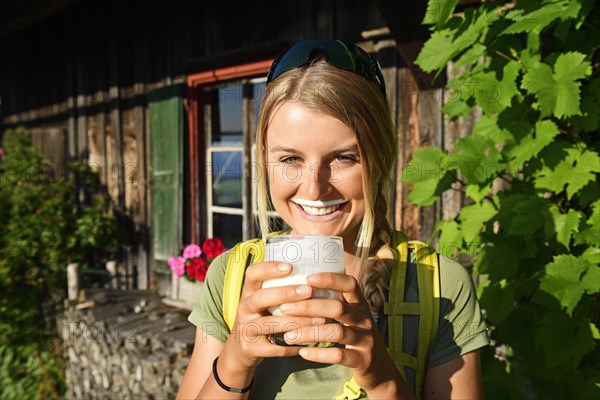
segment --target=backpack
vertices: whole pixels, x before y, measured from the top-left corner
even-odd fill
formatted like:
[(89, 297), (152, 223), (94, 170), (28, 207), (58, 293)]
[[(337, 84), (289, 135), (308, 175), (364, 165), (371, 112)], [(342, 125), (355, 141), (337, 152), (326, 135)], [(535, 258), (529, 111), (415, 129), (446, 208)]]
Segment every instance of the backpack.
[[(403, 232), (393, 231), (391, 237), (391, 244), (399, 252), (396, 267), (391, 270), (389, 297), (382, 310), (388, 316), (388, 351), (402, 376), (406, 380), (405, 368), (412, 368), (416, 371), (415, 380), (415, 390), (417, 399), (421, 399), (427, 363), (427, 359), (430, 346), (437, 332), (439, 319), (440, 293), (439, 267), (437, 254), (434, 249), (422, 242), (413, 240), (409, 241)], [(235, 245), (230, 254), (226, 270), (223, 295), (223, 313), (226, 324), (231, 331), (235, 320), (246, 268), (250, 265), (264, 260), (264, 239), (252, 239)], [(417, 356), (403, 352), (403, 315), (419, 315), (419, 335)], [(416, 265), (419, 299), (418, 303), (404, 302), (404, 296), (407, 266), (408, 261)], [(360, 398), (364, 393), (353, 378), (344, 384), (341, 394), (335, 399), (339, 400)], [(281, 234), (286, 231), (272, 232), (271, 234)]]

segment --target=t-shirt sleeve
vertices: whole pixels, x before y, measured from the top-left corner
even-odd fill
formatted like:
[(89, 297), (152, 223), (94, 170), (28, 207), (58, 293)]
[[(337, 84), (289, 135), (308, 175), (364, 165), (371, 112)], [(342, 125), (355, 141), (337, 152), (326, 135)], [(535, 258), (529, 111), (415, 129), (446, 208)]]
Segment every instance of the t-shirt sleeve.
[(228, 251), (215, 258), (209, 267), (201, 294), (199, 300), (194, 306), (192, 311), (188, 317), (189, 321), (204, 332), (222, 342), (225, 342), (229, 336), (229, 330), (224, 320), (223, 314), (222, 299), (226, 267), (230, 252)]
[(428, 368), (440, 365), (464, 354), (490, 344), (486, 325), (481, 312), (472, 278), (466, 269), (459, 262), (440, 255), (440, 285), (441, 289), (440, 310), (440, 318), (438, 331), (430, 350), (428, 360)]

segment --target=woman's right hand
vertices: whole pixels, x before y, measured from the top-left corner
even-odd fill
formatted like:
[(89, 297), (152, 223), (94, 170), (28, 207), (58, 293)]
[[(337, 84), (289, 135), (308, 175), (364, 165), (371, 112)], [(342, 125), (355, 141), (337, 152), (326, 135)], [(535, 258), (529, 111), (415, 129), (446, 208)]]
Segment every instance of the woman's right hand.
[(284, 303), (291, 303), (311, 298), (312, 288), (308, 285), (293, 285), (261, 289), (264, 281), (285, 276), (291, 273), (292, 269), (291, 265), (279, 262), (263, 262), (253, 264), (246, 269), (245, 279), (237, 311), (237, 316), (231, 333), (224, 349), (227, 353), (231, 350), (237, 356), (237, 360), (246, 368), (253, 369), (266, 357), (285, 357), (298, 355), (300, 347), (288, 347), (275, 345), (269, 341), (268, 335), (296, 330), (300, 328), (325, 324), (325, 318), (281, 316), (273, 316), (269, 313), (268, 308), (278, 306)]

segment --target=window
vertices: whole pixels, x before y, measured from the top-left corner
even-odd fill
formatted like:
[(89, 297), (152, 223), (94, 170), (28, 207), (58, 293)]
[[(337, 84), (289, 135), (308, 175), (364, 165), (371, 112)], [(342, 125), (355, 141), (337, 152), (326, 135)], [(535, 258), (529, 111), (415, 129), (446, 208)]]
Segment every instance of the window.
[[(265, 85), (265, 77), (272, 60), (265, 60), (260, 62), (204, 72), (188, 76), (187, 102), (189, 134), (187, 142), (189, 165), (186, 169), (190, 202), (188, 212), (190, 223), (189, 242), (197, 243), (208, 237), (220, 236), (228, 248), (240, 241), (258, 236), (256, 220), (257, 211), (255, 191), (256, 176), (254, 144), (258, 111)], [(275, 227), (283, 227), (283, 223), (275, 212), (270, 211)]]

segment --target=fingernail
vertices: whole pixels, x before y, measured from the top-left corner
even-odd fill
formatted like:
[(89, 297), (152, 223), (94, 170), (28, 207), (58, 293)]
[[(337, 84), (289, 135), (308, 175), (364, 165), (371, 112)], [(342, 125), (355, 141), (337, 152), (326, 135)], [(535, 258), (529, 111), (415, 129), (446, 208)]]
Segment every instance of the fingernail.
[(308, 350), (309, 349), (303, 348), (299, 350), (299, 355), (302, 357), (306, 357), (308, 354)]
[(291, 265), (282, 263), (283, 264), (278, 264), (277, 269), (282, 272), (286, 272), (290, 270), (290, 266)]
[(292, 304), (286, 303), (280, 306), (281, 311), (285, 312), (289, 312), (294, 310), (295, 308), (296, 307)]
[(307, 283), (313, 283), (317, 280), (316, 279), (315, 275), (308, 275), (306, 279)]
[(295, 290), (297, 294), (302, 295), (307, 295), (311, 293), (311, 287), (309, 286), (303, 285), (302, 286), (298, 286)]

